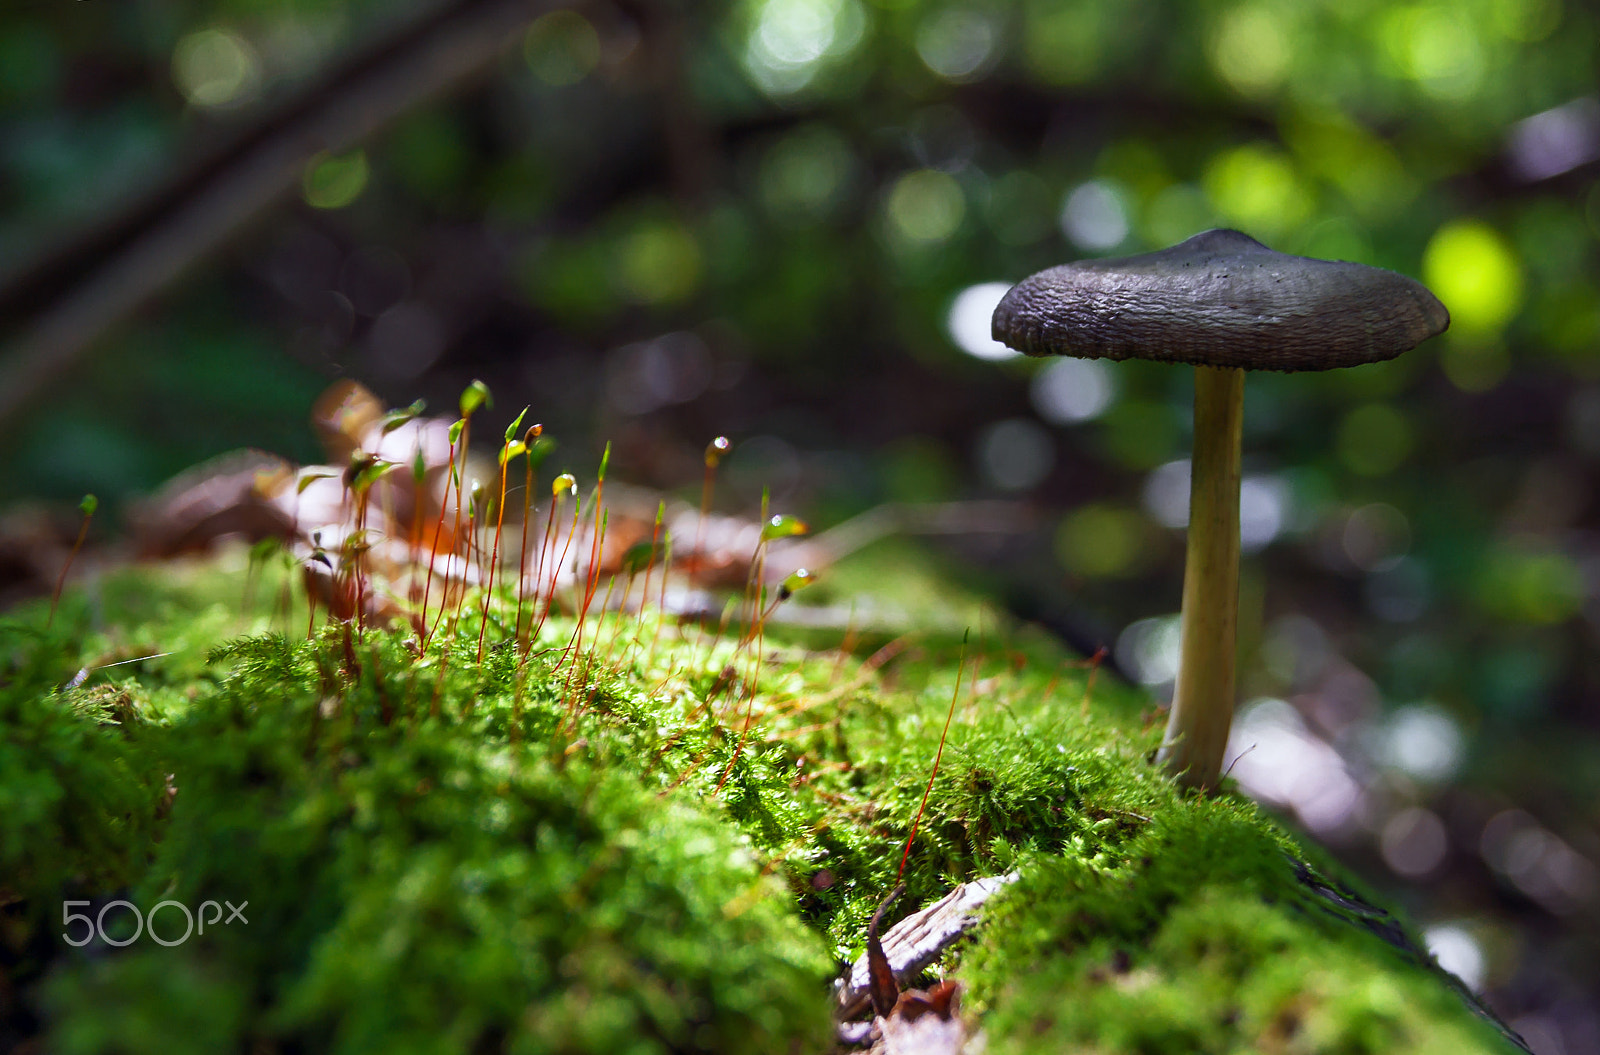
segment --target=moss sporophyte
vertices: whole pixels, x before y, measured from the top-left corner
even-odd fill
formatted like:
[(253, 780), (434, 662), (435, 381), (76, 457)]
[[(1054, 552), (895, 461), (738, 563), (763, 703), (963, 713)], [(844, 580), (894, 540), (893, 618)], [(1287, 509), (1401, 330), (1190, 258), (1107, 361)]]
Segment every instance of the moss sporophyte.
[[(897, 962), (941, 899), (986, 895), (966, 938), (894, 980), (903, 1001), (957, 1016), (995, 1051), (1187, 1051), (1490, 1052), (1513, 1044), (1421, 955), (1405, 930), (1255, 806), (1233, 795), (1193, 796), (1144, 762), (1159, 743), (1140, 693), (1102, 678), (1083, 709), (1093, 669), (1032, 627), (1007, 625), (906, 542), (884, 541), (801, 578), (792, 521), (714, 522), (693, 505), (628, 493), (613, 480), (582, 503), (576, 478), (557, 475), (545, 511), (525, 503), (518, 567), (492, 558), (504, 500), (493, 484), (474, 513), (462, 511), (476, 468), (461, 429), (418, 415), (354, 441), (375, 458), (409, 467), (371, 480), (363, 545), (343, 547), (356, 513), (342, 480), (289, 470), (264, 494), (247, 472), (234, 496), (285, 542), (246, 607), (233, 553), (125, 567), (64, 595), (52, 626), (41, 603), (0, 623), (0, 1037), (61, 1052), (369, 1051), (660, 1052), (828, 1051), (839, 1043), (834, 982), (865, 952), (868, 924), (899, 876), (906, 892), (880, 920), (887, 959)], [(181, 944), (71, 947), (59, 939), (62, 901), (250, 902), (249, 927), (211, 929)], [(710, 604), (705, 582), (745, 582), (743, 604)], [(170, 517), (201, 509), (166, 495)]]

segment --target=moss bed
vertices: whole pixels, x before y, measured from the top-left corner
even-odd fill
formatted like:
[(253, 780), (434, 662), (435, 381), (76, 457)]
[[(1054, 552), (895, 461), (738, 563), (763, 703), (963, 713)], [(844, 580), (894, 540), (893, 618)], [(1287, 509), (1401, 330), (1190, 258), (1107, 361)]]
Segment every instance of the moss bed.
[[(946, 953), (937, 970), (963, 982), (963, 1007), (992, 1052), (1462, 1052), (1515, 1050), (1385, 914), (1369, 908), (1319, 855), (1240, 795), (1186, 796), (1147, 764), (1161, 730), (1147, 698), (1089, 670), (1040, 633), (986, 627), (962, 653), (957, 600), (910, 635), (767, 629), (760, 649), (710, 627), (644, 614), (588, 618), (583, 651), (562, 654), (574, 621), (553, 616), (524, 667), (494, 611), (481, 664), (472, 615), (417, 660), (409, 632), (322, 625), (308, 641), (303, 604), (285, 614), (271, 571), (246, 574), (239, 558), (121, 568), (66, 596), (50, 627), (44, 603), (9, 613), (0, 631), (0, 1047), (53, 1052), (814, 1052), (834, 1047), (830, 982), (864, 947), (866, 921), (892, 886), (960, 673), (954, 719), (891, 922), (974, 877), (1019, 870), (1022, 878), (991, 901), (975, 939)], [(160, 902), (248, 904), (244, 916), (174, 944), (65, 941), (64, 902), (91, 916), (119, 898), (147, 913)], [(916, 562), (881, 552), (839, 569), (817, 600), (846, 604), (853, 585)], [(112, 942), (133, 934), (132, 912), (115, 905), (101, 918)], [(184, 929), (181, 911), (166, 908), (154, 928), (169, 941)]]

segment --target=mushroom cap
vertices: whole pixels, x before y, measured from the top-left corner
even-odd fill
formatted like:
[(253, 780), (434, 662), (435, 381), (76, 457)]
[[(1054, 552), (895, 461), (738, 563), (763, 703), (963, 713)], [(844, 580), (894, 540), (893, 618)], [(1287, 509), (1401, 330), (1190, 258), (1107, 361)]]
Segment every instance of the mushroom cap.
[(1236, 230), (1206, 230), (1168, 249), (1131, 257), (1082, 261), (1041, 271), (1013, 287), (996, 308), (991, 326), (994, 338), (1031, 356), (1057, 355), (1117, 359), (1138, 358), (1213, 366), (1286, 371), (1331, 369), (1390, 359), (1445, 330), (1450, 321), (1445, 307), (1421, 283), (1392, 271), (1355, 263), (1313, 259), (1276, 252)]

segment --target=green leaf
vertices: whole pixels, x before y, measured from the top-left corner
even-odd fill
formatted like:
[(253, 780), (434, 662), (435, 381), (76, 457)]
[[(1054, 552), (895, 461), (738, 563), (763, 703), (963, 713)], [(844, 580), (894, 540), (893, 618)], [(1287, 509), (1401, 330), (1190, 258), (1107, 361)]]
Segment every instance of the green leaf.
[(98, 509), (98, 500), (96, 496), (92, 494), (86, 494), (80, 502), (78, 507), (80, 511), (86, 519), (92, 517)]

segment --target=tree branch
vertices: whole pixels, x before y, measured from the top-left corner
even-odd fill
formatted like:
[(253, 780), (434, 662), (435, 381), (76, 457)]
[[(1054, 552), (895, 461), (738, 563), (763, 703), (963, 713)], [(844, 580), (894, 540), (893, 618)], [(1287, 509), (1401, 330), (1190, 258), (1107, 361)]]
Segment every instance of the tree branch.
[(106, 331), (124, 320), (174, 280), (299, 186), (306, 163), (320, 151), (344, 151), (367, 139), (410, 108), (446, 92), (492, 65), (544, 5), (540, 0), (464, 0), (421, 18), (374, 48), (360, 54), (264, 117), (230, 144), (65, 248), (45, 257), (8, 281), (0, 292), (0, 309), (32, 314), (0, 358), (0, 428), (12, 422), (54, 380), (76, 363)]

